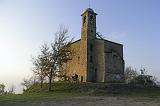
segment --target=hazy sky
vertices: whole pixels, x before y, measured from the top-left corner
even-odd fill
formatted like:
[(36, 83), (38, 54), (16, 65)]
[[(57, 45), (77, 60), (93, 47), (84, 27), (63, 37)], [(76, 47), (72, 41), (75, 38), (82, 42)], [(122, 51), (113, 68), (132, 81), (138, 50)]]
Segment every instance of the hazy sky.
[[(81, 30), (81, 14), (83, 10), (87, 8), (89, 4), (89, 0), (0, 0), (0, 83), (5, 83), (8, 87), (12, 84), (16, 84), (17, 91), (20, 91), (21, 87), (18, 87), (22, 81), (22, 79), (31, 76), (31, 69), (32, 65), (31, 60), (31, 55), (35, 55), (38, 53), (40, 45), (44, 42), (54, 40), (54, 34), (59, 28), (60, 24), (64, 25), (68, 28), (71, 35), (75, 37), (75, 39), (79, 39)], [(140, 69), (141, 67), (145, 67), (148, 71), (148, 73), (157, 77), (160, 77), (160, 37), (160, 0), (91, 0), (91, 6), (98, 15), (97, 18), (97, 31), (102, 33), (106, 39), (121, 43), (124, 45), (124, 54), (125, 62), (126, 66), (131, 66), (134, 68)]]

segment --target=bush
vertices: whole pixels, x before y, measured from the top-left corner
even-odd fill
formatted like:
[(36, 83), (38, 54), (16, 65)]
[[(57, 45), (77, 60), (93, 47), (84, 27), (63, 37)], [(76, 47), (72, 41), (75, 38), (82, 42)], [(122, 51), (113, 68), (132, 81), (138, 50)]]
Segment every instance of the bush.
[(135, 78), (135, 79), (131, 81), (131, 84), (133, 84), (137, 86), (144, 87), (156, 87), (156, 84), (154, 79), (153, 76), (147, 75), (140, 75), (136, 77)]

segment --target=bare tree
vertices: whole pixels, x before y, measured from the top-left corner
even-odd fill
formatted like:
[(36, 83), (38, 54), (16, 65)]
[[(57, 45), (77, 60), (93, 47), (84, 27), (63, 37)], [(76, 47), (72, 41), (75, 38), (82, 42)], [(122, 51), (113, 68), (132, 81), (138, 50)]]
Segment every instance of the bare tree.
[(147, 70), (144, 68), (142, 68), (140, 69), (141, 75), (143, 75), (147, 74)]
[(45, 42), (41, 47), (40, 50), (41, 48), (41, 54), (39, 54), (36, 58), (32, 58), (33, 62), (33, 67), (34, 65), (33, 71), (36, 76), (38, 76), (39, 80), (40, 78), (41, 87), (42, 89), (43, 85), (43, 82), (45, 78), (45, 77), (49, 75), (49, 72), (51, 68), (50, 54), (49, 47)]
[(43, 81), (45, 77), (48, 77), (49, 81), (49, 91), (52, 91), (52, 83), (53, 79), (57, 76), (57, 73), (61, 73), (59, 72), (63, 70), (63, 64), (67, 62), (67, 61), (71, 59), (71, 56), (72, 52), (70, 48), (70, 46), (72, 42), (73, 39), (69, 39), (68, 33), (68, 29), (64, 28), (66, 27), (61, 26), (59, 31), (56, 33), (55, 34), (55, 38), (53, 42), (52, 42), (50, 46), (46, 45), (48, 44), (43, 44), (41, 47), (41, 54), (40, 54), (35, 58), (33, 58), (33, 63), (34, 67), (33, 71), (35, 75), (38, 75), (41, 81), (41, 89), (42, 87)]
[(9, 89), (8, 93), (11, 94), (15, 94), (16, 86), (12, 84)]
[(4, 84), (0, 84), (0, 95), (4, 94), (5, 93), (4, 89), (5, 91), (5, 85)]
[(24, 78), (22, 83), (20, 84), (26, 88), (23, 90), (29, 89), (33, 84), (37, 83), (37, 78), (34, 76), (33, 76), (29, 78), (28, 79)]
[(132, 80), (138, 76), (138, 73), (135, 68), (134, 70), (133, 68), (129, 66), (130, 67), (126, 67), (125, 72), (125, 77), (126, 83), (128, 83)]
[(61, 26), (59, 31), (55, 34), (55, 38), (54, 42), (51, 43), (51, 52), (50, 57), (51, 55), (50, 61), (51, 59), (51, 65), (52, 67), (50, 71), (49, 78), (49, 91), (52, 91), (52, 85), (51, 87), (52, 83), (53, 75), (56, 75), (56, 72), (60, 71), (61, 68), (62, 70), (62, 65), (67, 62), (67, 61), (71, 59), (72, 51), (70, 50), (70, 46), (72, 42), (73, 39), (69, 40), (67, 39), (69, 38), (68, 33), (68, 29), (67, 29), (62, 26)]

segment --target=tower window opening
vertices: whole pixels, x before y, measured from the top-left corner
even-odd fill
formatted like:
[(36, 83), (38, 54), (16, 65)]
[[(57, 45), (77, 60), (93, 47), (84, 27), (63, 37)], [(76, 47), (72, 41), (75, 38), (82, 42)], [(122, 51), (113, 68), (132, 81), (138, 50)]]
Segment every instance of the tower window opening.
[(93, 23), (93, 16), (91, 14), (90, 19), (90, 23)]
[(93, 20), (93, 16), (91, 14), (90, 19)]
[(91, 55), (90, 57), (90, 63), (94, 62), (93, 61), (93, 57)]
[(83, 23), (86, 23), (86, 16), (84, 16), (83, 21)]

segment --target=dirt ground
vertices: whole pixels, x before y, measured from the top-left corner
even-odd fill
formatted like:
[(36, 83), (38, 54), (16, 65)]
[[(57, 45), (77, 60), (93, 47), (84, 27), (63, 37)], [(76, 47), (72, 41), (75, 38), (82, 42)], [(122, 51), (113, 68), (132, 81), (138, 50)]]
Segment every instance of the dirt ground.
[(79, 97), (61, 97), (47, 98), (43, 100), (39, 101), (30, 101), (26, 102), (20, 101), (22, 102), (6, 102), (0, 103), (0, 106), (160, 106), (160, 101), (159, 103), (155, 101), (145, 100), (146, 99), (142, 100), (138, 100), (129, 98), (119, 97), (110, 97), (94, 96), (96, 97), (92, 96), (83, 96)]

